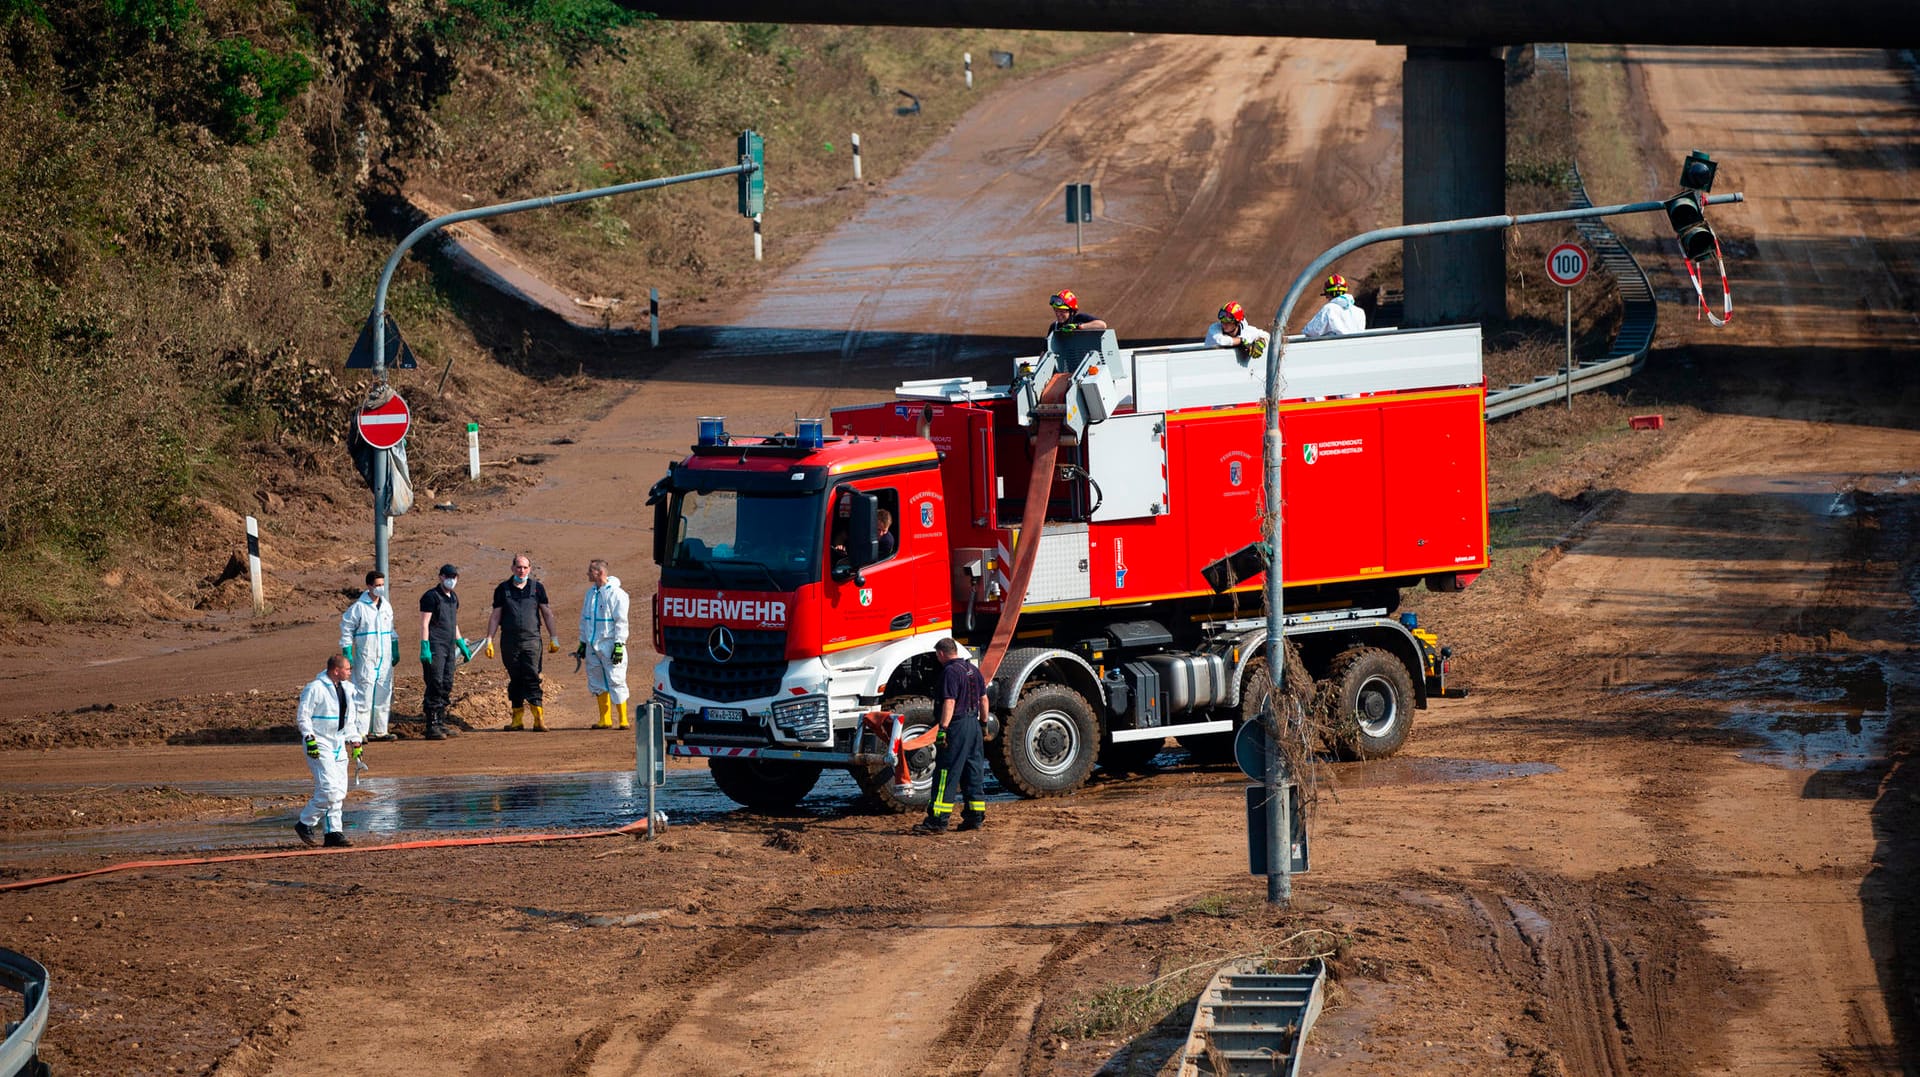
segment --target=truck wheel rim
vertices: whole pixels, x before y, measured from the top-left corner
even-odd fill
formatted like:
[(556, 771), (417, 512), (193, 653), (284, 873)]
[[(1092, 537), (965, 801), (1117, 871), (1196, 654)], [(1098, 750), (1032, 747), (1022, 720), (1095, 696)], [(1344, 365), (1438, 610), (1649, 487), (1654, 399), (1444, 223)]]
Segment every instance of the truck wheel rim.
[(1048, 777), (1056, 777), (1070, 771), (1079, 753), (1079, 731), (1077, 726), (1065, 712), (1050, 710), (1038, 715), (1029, 726), (1025, 740), (1028, 757), (1035, 770)]
[(1389, 680), (1379, 676), (1373, 676), (1366, 679), (1359, 688), (1356, 699), (1357, 725), (1363, 734), (1372, 738), (1381, 738), (1390, 734), (1397, 722), (1398, 708), (1397, 697)]
[[(935, 750), (932, 745), (907, 753), (910, 785), (917, 794), (931, 789), (934, 774)], [(911, 739), (931, 729), (931, 724), (913, 724), (903, 728), (903, 739)]]

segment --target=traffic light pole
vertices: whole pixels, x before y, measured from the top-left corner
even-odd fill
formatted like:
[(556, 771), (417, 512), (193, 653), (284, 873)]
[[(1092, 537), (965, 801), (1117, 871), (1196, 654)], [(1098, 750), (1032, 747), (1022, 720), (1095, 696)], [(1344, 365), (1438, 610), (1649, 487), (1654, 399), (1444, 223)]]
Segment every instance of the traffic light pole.
[[(372, 319), (374, 376), (378, 385), (386, 385), (386, 307), (391, 281), (404, 255), (424, 238), (448, 226), (470, 220), (484, 219), (709, 179), (738, 175), (744, 186), (750, 176), (764, 172), (764, 164), (757, 153), (751, 156), (743, 154), (740, 164), (724, 168), (473, 208), (436, 217), (417, 227), (402, 240), (385, 263), (377, 283)], [(387, 496), (390, 479), (390, 450), (376, 450), (373, 473), (375, 569), (384, 575), (389, 567)]]
[[(1270, 559), (1264, 586), (1267, 661), (1274, 698), (1264, 710), (1269, 722), (1266, 771), (1268, 904), (1285, 907), (1291, 899), (1290, 831), (1280, 831), (1286, 788), (1293, 776), (1281, 773), (1282, 716), (1274, 702), (1286, 700), (1285, 671), (1282, 488), (1283, 439), (1278, 418), (1286, 340), (1285, 329), (1295, 306), (1320, 275), (1346, 254), (1374, 244), (1417, 237), (1506, 229), (1519, 225), (1668, 211), (1668, 202), (1651, 201), (1521, 215), (1499, 215), (1401, 226), (1371, 231), (1348, 239), (1318, 255), (1295, 279), (1271, 323), (1266, 375), (1264, 456), (1266, 516), (1270, 537)], [(1709, 205), (1744, 202), (1742, 192), (1706, 197), (1695, 191), (1693, 195)]]

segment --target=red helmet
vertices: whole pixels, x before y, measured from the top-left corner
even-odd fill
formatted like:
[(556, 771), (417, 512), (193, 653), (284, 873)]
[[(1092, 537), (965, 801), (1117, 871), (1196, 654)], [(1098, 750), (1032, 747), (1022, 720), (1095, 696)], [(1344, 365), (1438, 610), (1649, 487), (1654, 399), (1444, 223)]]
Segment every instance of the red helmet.
[(1339, 274), (1333, 274), (1326, 281), (1323, 294), (1330, 297), (1348, 294), (1349, 288), (1347, 280)]
[(1230, 302), (1220, 308), (1217, 315), (1217, 319), (1224, 320), (1230, 319), (1243, 324), (1246, 318), (1243, 306), (1237, 302)]
[(1050, 297), (1050, 305), (1054, 308), (1059, 310), (1078, 311), (1078, 298), (1071, 290), (1063, 289)]

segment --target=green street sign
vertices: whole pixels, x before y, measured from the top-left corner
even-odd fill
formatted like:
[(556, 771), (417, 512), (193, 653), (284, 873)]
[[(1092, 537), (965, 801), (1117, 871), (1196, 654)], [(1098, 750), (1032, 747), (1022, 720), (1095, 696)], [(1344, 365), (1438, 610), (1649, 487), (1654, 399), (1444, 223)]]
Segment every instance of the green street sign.
[(740, 162), (743, 166), (751, 163), (754, 167), (753, 171), (738, 174), (738, 192), (739, 210), (742, 216), (752, 218), (763, 213), (765, 201), (765, 170), (764, 139), (756, 132), (748, 129), (739, 136), (738, 145)]

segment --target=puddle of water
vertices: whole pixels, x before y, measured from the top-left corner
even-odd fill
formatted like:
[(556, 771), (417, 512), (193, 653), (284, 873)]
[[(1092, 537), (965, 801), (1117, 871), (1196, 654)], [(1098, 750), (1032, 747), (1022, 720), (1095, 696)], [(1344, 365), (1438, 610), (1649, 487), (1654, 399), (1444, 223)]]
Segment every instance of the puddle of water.
[(1550, 922), (1536, 910), (1526, 904), (1507, 898), (1502, 898), (1508, 913), (1518, 929), (1530, 944), (1537, 947), (1542, 944), (1549, 934), (1551, 927)]
[(1884, 739), (1894, 703), (1892, 681), (1881, 661), (1868, 655), (1771, 655), (1750, 666), (1727, 671), (1664, 692), (1686, 698), (1732, 702), (1730, 714), (1721, 727), (1749, 734), (1760, 742), (1739, 752), (1743, 760), (1797, 770), (1862, 771), (1884, 761)]
[(1355, 763), (1322, 764), (1337, 789), (1386, 786), (1495, 781), (1561, 772), (1558, 766), (1542, 762), (1513, 762), (1435, 757), (1394, 757)]
[[(397, 832), (526, 831), (573, 831), (611, 829), (644, 817), (646, 792), (631, 770), (540, 775), (480, 775), (424, 777), (368, 777), (357, 784), (343, 815), (348, 835), (392, 835)], [(159, 850), (205, 851), (290, 841), (295, 813), (276, 809), (250, 818), (31, 832), (0, 839), (0, 859), (79, 853), (145, 852)], [(669, 769), (655, 805), (677, 824), (721, 818), (743, 810), (719, 792), (705, 769)], [(827, 771), (795, 814), (829, 818), (862, 810), (863, 792), (847, 771)], [(171, 783), (183, 790), (229, 796), (304, 797), (312, 790), (309, 781), (230, 781)], [(1016, 798), (989, 779), (988, 800), (1002, 802)], [(30, 788), (51, 792), (72, 787), (44, 785)]]

